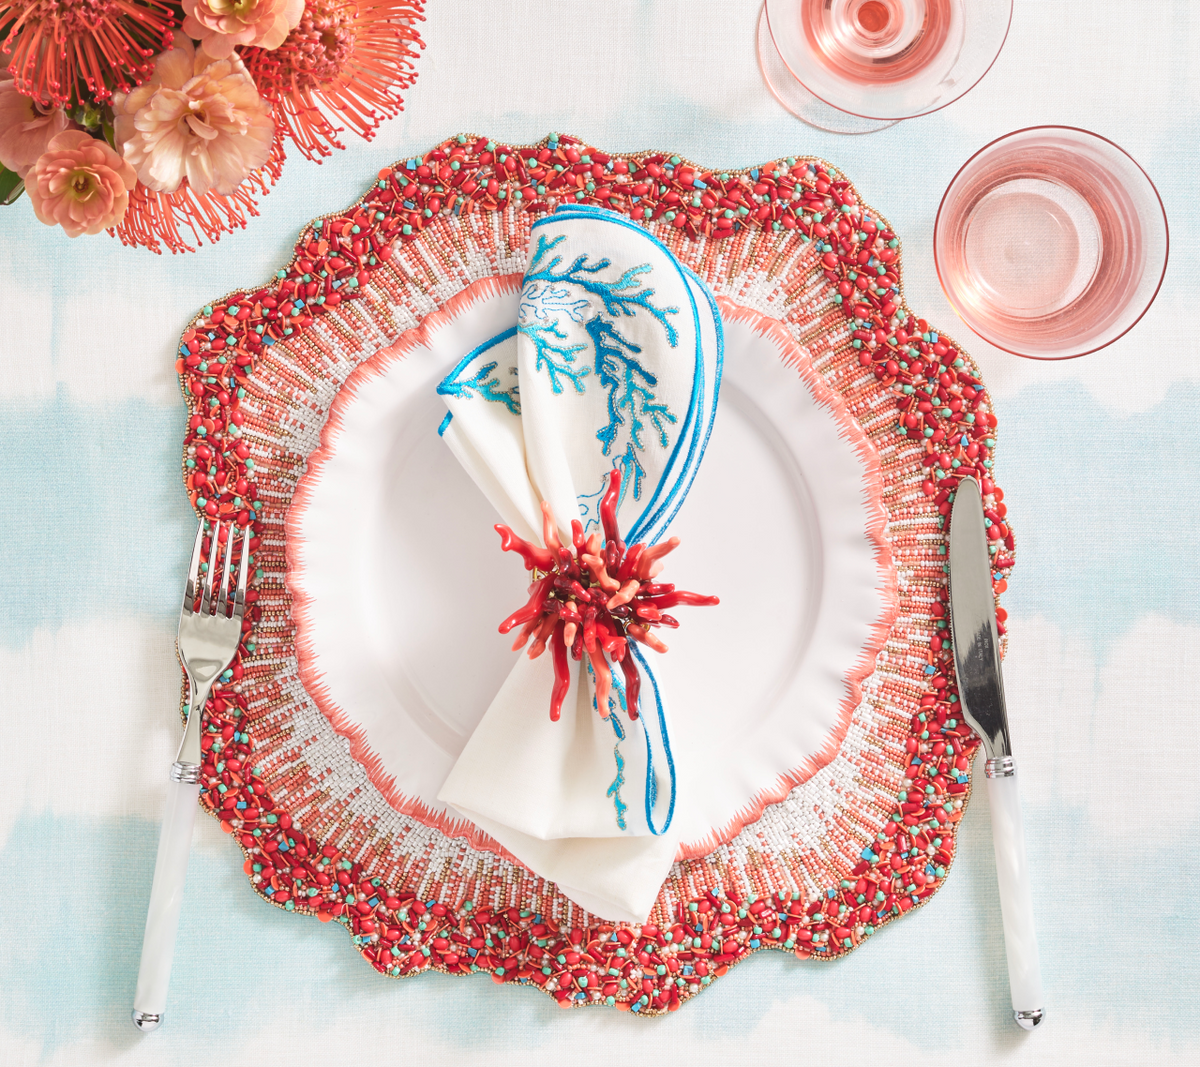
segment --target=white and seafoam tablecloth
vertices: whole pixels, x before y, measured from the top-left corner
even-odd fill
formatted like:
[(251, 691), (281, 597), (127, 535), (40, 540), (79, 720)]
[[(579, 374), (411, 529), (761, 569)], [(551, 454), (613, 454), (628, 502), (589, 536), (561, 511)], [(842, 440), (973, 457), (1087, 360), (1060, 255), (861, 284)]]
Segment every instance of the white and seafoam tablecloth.
[[(193, 255), (159, 258), (103, 237), (73, 241), (36, 223), (26, 203), (0, 216), (0, 1064), (543, 1063), (776, 1062), (950, 1064), (1200, 1064), (1200, 865), (1194, 843), (1200, 817), (1200, 573), (1194, 548), (1200, 477), (1200, 353), (1192, 310), (1199, 263), (1200, 6), (1189, 0), (1141, 5), (1097, 0), (1018, 0), (1006, 49), (982, 85), (950, 109), (865, 138), (841, 138), (808, 129), (783, 112), (760, 82), (753, 51), (757, 0), (586, 3), (429, 1), (425, 51), (405, 115), (318, 167), (294, 158), (251, 227)], [(192, 521), (176, 473), (184, 412), (173, 374), (173, 348), (185, 320), (211, 297), (266, 277), (285, 258), (302, 221), (350, 202), (380, 166), (462, 130), (525, 143), (555, 129), (611, 149), (669, 148), (710, 166), (741, 166), (790, 154), (819, 153), (844, 169), (904, 238), (908, 305), (962, 341), (982, 362), (1001, 423), (997, 470), (1020, 543), (1007, 601), (1012, 639), (1005, 675), (1023, 784), (1048, 1021), (1030, 1036), (1011, 1025), (985, 791), (975, 793), (952, 874), (933, 902), (834, 965), (770, 954), (748, 961), (674, 1015), (644, 1022), (612, 1011), (562, 1012), (536, 993), (436, 975), (389, 983), (367, 968), (340, 930), (269, 909), (245, 885), (240, 855), (209, 819), (199, 820), (165, 1027), (141, 1037), (128, 1020), (168, 763), (178, 736), (174, 624)], [(1086, 126), (1124, 145), (1157, 182), (1171, 222), (1171, 266), (1155, 307), (1130, 335), (1103, 352), (1059, 366), (1021, 361), (973, 340), (940, 295), (929, 250), (933, 219), (944, 185), (973, 150), (1006, 131), (1042, 122)]]

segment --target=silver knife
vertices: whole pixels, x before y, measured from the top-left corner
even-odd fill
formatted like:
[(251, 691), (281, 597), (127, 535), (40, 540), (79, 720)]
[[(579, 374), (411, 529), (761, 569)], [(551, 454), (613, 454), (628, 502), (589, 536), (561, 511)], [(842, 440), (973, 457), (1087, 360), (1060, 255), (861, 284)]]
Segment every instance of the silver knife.
[(1031, 1030), (1043, 1020), (1043, 995), (1015, 764), (1012, 755), (1003, 686), (988, 540), (980, 487), (974, 479), (961, 480), (952, 506), (949, 545), (951, 627), (959, 694), (966, 720), (981, 738), (986, 755), (985, 772), (991, 809), (994, 845), (1014, 1019), (1024, 1030)]

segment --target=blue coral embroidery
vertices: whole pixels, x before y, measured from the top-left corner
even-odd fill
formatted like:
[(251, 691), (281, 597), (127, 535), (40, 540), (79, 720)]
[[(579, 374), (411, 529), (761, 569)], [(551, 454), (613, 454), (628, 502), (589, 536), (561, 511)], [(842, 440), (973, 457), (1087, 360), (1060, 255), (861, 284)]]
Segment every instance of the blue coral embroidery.
[[(659, 445), (665, 449), (670, 442), (665, 424), (675, 424), (678, 420), (665, 403), (658, 401), (652, 389), (658, 385), (658, 378), (634, 357), (642, 351), (641, 347), (621, 335), (611, 322), (597, 316), (584, 325), (595, 348), (595, 369), (599, 380), (608, 392), (608, 423), (597, 432), (597, 439), (601, 441), (604, 455), (611, 455), (622, 426), (628, 421), (630, 444), (638, 450), (645, 451), (642, 435), (648, 420), (656, 432)], [(640, 498), (640, 483), (635, 492), (635, 499)]]
[[(581, 494), (577, 496), (577, 502), (580, 520), (583, 524), (585, 536), (592, 528), (601, 528), (601, 520), (599, 512), (599, 506), (607, 485), (607, 474), (601, 477), (599, 490), (592, 494)], [(624, 493), (625, 486), (622, 484), (622, 493)]]
[(626, 736), (619, 714), (628, 712), (624, 685), (617, 672), (613, 671), (613, 685), (621, 711), (609, 715), (609, 721), (613, 727), (617, 740), (613, 749), (616, 766), (616, 775), (605, 794), (613, 799), (618, 829), (627, 830), (625, 815), (628, 806), (621, 797), (620, 788), (625, 782), (624, 772), (625, 760), (620, 751), (620, 743)]
[[(643, 348), (622, 334), (616, 320), (646, 312), (663, 328), (669, 346), (678, 345), (678, 332), (669, 317), (680, 313), (677, 307), (661, 307), (652, 300), (656, 290), (644, 285), (644, 277), (654, 269), (647, 262), (627, 269), (613, 281), (599, 276), (612, 265), (608, 258), (592, 261), (583, 253), (564, 269), (562, 257), (551, 254), (566, 239), (565, 235), (549, 238), (540, 234), (525, 280), (519, 308), (518, 330), (534, 343), (537, 370), (546, 369), (554, 394), (561, 393), (567, 380), (582, 395), (590, 369), (607, 394), (607, 422), (595, 433), (605, 456), (621, 455), (632, 484), (634, 499), (640, 499), (645, 472), (635, 453), (645, 451), (650, 437), (662, 448), (670, 447), (669, 428), (679, 420), (657, 396), (658, 378), (638, 360)], [(592, 369), (576, 361), (585, 344), (566, 344), (570, 335), (562, 329), (562, 315), (583, 326), (594, 350)], [(584, 321), (593, 301), (576, 296), (579, 290), (598, 301), (604, 311)]]
[(582, 323), (589, 308), (589, 302), (583, 297), (573, 299), (570, 287), (549, 283), (541, 285), (535, 282), (526, 282), (523, 288), (519, 306), (518, 322), (528, 322), (531, 318), (547, 322), (553, 317), (556, 322), (560, 312), (565, 313), (573, 322)]
[(611, 266), (611, 261), (606, 257), (589, 266), (586, 254), (579, 255), (572, 265), (564, 271), (554, 273), (563, 259), (558, 255), (543, 264), (543, 258), (567, 237), (563, 234), (549, 240), (543, 235), (539, 235), (537, 248), (525, 276), (525, 285), (538, 282), (576, 285), (602, 301), (606, 312), (612, 316), (634, 316), (639, 309), (646, 311), (659, 321), (666, 332), (669, 345), (675, 347), (678, 341), (678, 333), (666, 316), (678, 314), (679, 308), (660, 308), (650, 301), (656, 290), (643, 287), (640, 276), (653, 270), (649, 264), (642, 264), (628, 269), (615, 281), (604, 281), (596, 276)]
[(516, 329), (534, 343), (536, 356), (535, 370), (546, 368), (554, 394), (561, 394), (563, 390), (563, 379), (568, 379), (580, 395), (585, 391), (583, 380), (589, 373), (588, 366), (575, 364), (578, 353), (586, 348), (586, 344), (564, 345), (553, 343), (567, 340), (569, 335), (560, 330), (557, 319), (546, 324), (522, 323)]
[[(645, 473), (637, 459), (630, 443), (624, 456), (620, 457), (615, 464), (622, 472), (621, 487), (616, 509), (620, 510), (632, 485), (635, 499), (640, 495), (641, 481)], [(599, 529), (602, 525), (599, 507), (608, 483), (608, 473), (600, 477), (599, 488), (592, 494), (581, 494), (577, 496), (577, 503), (585, 535), (594, 528)]]
[(504, 404), (512, 414), (519, 416), (521, 412), (516, 366), (508, 367), (504, 373), (505, 381), (494, 374), (500, 363), (494, 360), (484, 362), (487, 352), (497, 345), (516, 336), (517, 327), (506, 330), (469, 352), (437, 386), (437, 394), (466, 398), (476, 395), (486, 400)]
[[(609, 714), (607, 721), (612, 725), (616, 739), (613, 750), (616, 767), (616, 775), (606, 792), (606, 796), (612, 797), (618, 828), (623, 831), (628, 828), (625, 816), (628, 806), (621, 797), (620, 790), (626, 780), (624, 774), (625, 760), (620, 750), (620, 743), (627, 737), (617, 711)], [(627, 705), (623, 681), (614, 670), (613, 675), (613, 686), (621, 712), (626, 712)], [(594, 672), (590, 662), (587, 666), (588, 674), (593, 683), (594, 694)], [(593, 707), (596, 708), (596, 700), (593, 694)]]
[(620, 794), (620, 788), (625, 782), (623, 771), (625, 761), (620, 751), (619, 742), (614, 747), (614, 755), (617, 767), (616, 776), (607, 791), (607, 795), (613, 798), (618, 828), (623, 831), (627, 829), (625, 814), (627, 806), (623, 801)]

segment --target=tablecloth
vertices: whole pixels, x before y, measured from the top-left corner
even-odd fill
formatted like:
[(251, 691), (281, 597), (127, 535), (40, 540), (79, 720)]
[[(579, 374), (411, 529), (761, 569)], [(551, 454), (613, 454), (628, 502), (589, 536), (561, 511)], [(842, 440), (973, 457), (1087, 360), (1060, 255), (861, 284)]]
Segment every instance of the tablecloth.
[[(38, 223), (26, 203), (0, 211), (0, 891), (0, 1064), (415, 1063), (719, 1063), (771, 1059), (817, 1062), (1171, 1064), (1200, 1063), (1200, 925), (1193, 905), (1200, 864), (1193, 842), (1200, 820), (1200, 575), (1193, 549), (1200, 462), (1200, 372), (1188, 302), (1200, 266), (1196, 128), (1200, 118), (1200, 7), (1186, 0), (1141, 6), (1109, 0), (1017, 0), (1007, 47), (981, 85), (948, 109), (863, 138), (821, 134), (787, 115), (762, 84), (753, 52), (758, 0), (584, 3), (429, 0), (419, 77), (402, 116), (318, 166), (295, 157), (249, 227), (191, 255), (158, 257), (102, 237), (73, 240)], [(843, 168), (903, 237), (907, 303), (980, 359), (1000, 418), (997, 471), (1020, 543), (1007, 601), (1011, 639), (1006, 672), (1046, 985), (1046, 1024), (1028, 1036), (1011, 1024), (986, 793), (978, 790), (964, 822), (955, 869), (935, 901), (831, 966), (772, 954), (751, 959), (677, 1014), (647, 1022), (611, 1011), (562, 1012), (536, 993), (436, 975), (392, 983), (370, 971), (339, 930), (268, 908), (246, 887), (239, 854), (208, 818), (198, 823), (165, 1026), (142, 1036), (128, 1022), (168, 764), (178, 739), (178, 667), (172, 650), (180, 584), (194, 528), (177, 473), (184, 412), (173, 371), (173, 350), (185, 321), (212, 296), (265, 279), (285, 258), (302, 221), (351, 202), (381, 166), (465, 130), (520, 144), (558, 130), (611, 149), (667, 148), (715, 168), (813, 152)], [(1171, 263), (1155, 306), (1130, 334), (1104, 351), (1059, 365), (1015, 359), (972, 337), (943, 300), (933, 267), (930, 236), (941, 191), (967, 156), (1002, 132), (1045, 122), (1089, 127), (1127, 148), (1157, 183), (1171, 224)]]

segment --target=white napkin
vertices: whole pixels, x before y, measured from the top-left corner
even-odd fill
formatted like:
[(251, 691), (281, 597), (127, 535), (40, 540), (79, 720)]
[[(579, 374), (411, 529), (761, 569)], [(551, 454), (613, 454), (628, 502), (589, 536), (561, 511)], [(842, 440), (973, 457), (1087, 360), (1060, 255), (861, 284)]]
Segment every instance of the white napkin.
[[(644, 229), (603, 208), (565, 208), (534, 223), (517, 324), (465, 355), (439, 387), (449, 410), (438, 432), (516, 535), (542, 545), (542, 500), (550, 502), (563, 544), (571, 544), (571, 519), (579, 518), (588, 533), (601, 529), (599, 506), (614, 465), (623, 471), (618, 522), (626, 544), (662, 540), (699, 467), (714, 420), (721, 376), (722, 328), (715, 302), (703, 283)], [(474, 822), (537, 874), (557, 883), (562, 893), (603, 919), (645, 921), (677, 852), (676, 811), (683, 802), (670, 742), (669, 715), (647, 656), (630, 640), (642, 679), (637, 720), (625, 713), (621, 669), (613, 670), (616, 709), (606, 720), (598, 714), (588, 658), (570, 662), (571, 682), (559, 721), (551, 722), (548, 708), (554, 677), (549, 651), (533, 661), (516, 652), (512, 672), (490, 705), (438, 794), (440, 799)], [(497, 553), (494, 566), (522, 566), (519, 556)]]

